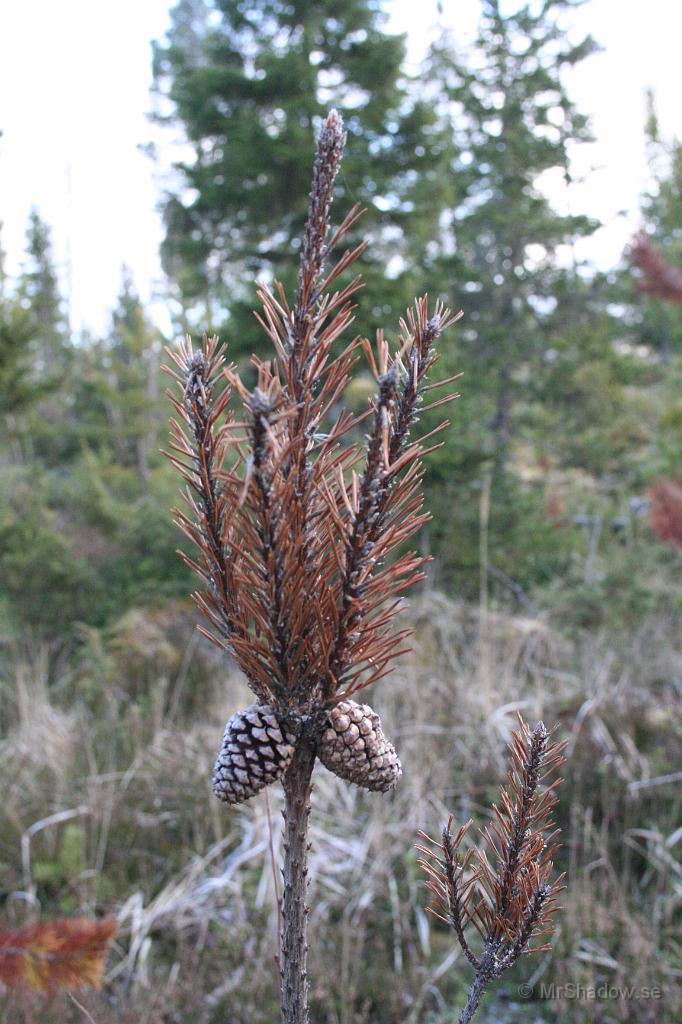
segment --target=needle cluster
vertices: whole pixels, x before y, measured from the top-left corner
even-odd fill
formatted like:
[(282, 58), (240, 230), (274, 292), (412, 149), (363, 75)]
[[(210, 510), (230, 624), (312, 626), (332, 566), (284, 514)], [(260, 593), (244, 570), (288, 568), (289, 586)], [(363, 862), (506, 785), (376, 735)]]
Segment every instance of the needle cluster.
[[(562, 877), (553, 878), (558, 831), (553, 826), (552, 815), (561, 778), (547, 784), (547, 780), (563, 762), (563, 744), (550, 742), (550, 735), (541, 721), (531, 730), (519, 715), (519, 729), (513, 733), (510, 744), (511, 764), (505, 785), (500, 789), (500, 805), (494, 805), (492, 820), (480, 833), (480, 842), (464, 848), (473, 823), (469, 822), (452, 835), (450, 818), (439, 843), (420, 833), (429, 846), (418, 846), (432, 899), (429, 911), (452, 928), (467, 959), (475, 970), (475, 979), (459, 1024), (470, 1022), (488, 983), (498, 978), (524, 954), (549, 949), (547, 942), (534, 943), (551, 935), (558, 894), (563, 890)], [(468, 939), (472, 928), (482, 942), (482, 952), (475, 954)]]
[[(338, 277), (350, 268), (365, 249), (365, 243), (344, 250), (334, 262), (331, 256), (362, 214), (355, 206), (330, 238), (329, 208), (345, 140), (341, 117), (332, 110), (319, 137), (295, 303), (291, 309), (281, 286), (261, 289), (259, 319), (274, 349), (270, 360), (252, 359), (256, 383), (249, 389), (214, 337), (196, 352), (188, 340), (170, 354), (178, 390), (171, 396), (176, 411), (170, 457), (186, 480), (188, 509), (176, 512), (177, 523), (198, 549), (198, 558), (183, 557), (204, 582), (204, 591), (194, 596), (207, 622), (206, 635), (234, 656), (259, 700), (276, 708), (280, 714), (307, 717), (327, 709), (384, 675), (401, 652), (405, 634), (391, 630), (400, 592), (422, 578), (423, 559), (410, 552), (390, 557), (423, 524), (421, 459), (427, 450), (425, 438), (413, 443), (409, 435), (421, 412), (455, 396), (424, 404), (426, 375), (435, 362), (434, 342), (455, 318), (438, 302), (430, 311), (426, 297), (417, 300), (400, 324), (400, 336), (393, 356), (381, 332), (373, 345), (357, 338), (340, 347), (339, 340), (353, 322), (353, 297), (362, 284), (359, 275), (334, 291)], [(378, 387), (366, 414), (357, 417), (342, 409), (342, 395), (364, 349)], [(347, 441), (362, 421), (369, 423), (364, 445)], [(232, 409), (233, 395), (242, 406), (238, 421)]]

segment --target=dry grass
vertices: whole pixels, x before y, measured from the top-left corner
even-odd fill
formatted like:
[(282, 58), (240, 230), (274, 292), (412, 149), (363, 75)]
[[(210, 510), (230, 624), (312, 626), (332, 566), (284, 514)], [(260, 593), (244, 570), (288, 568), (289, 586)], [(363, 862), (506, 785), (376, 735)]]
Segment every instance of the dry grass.
[[(451, 1024), (464, 997), (463, 975), (450, 936), (429, 920), (413, 847), (418, 827), (434, 833), (450, 811), (459, 819), (484, 815), (501, 779), (505, 746), (519, 708), (527, 720), (558, 721), (569, 748), (560, 813), (569, 886), (554, 951), (528, 962), (502, 986), (488, 1008), (490, 1022), (668, 1022), (680, 1017), (682, 887), (681, 787), (682, 697), (680, 638), (673, 622), (656, 622), (642, 629), (625, 649), (612, 650), (595, 638), (571, 647), (539, 621), (491, 615), (482, 629), (476, 612), (431, 593), (412, 605), (418, 632), (414, 651), (375, 696), (386, 733), (397, 744), (406, 772), (396, 794), (386, 797), (345, 786), (320, 766), (316, 770), (311, 858), (312, 1014), (319, 1024)], [(114, 912), (121, 928), (103, 992), (78, 997), (97, 1024), (219, 1024), (273, 1024), (278, 1018), (273, 858), (279, 860), (280, 787), (253, 800), (242, 808), (227, 810), (210, 794), (210, 770), (226, 717), (249, 700), (241, 684), (193, 634), (192, 613), (176, 606), (165, 613), (129, 615), (110, 636), (87, 635), (77, 664), (53, 679), (45, 653), (19, 661), (9, 657), (1, 685), (3, 738), (0, 743), (0, 884), (4, 897), (3, 918), (19, 923), (35, 914)], [(88, 1019), (65, 995), (53, 1000), (0, 996), (0, 1022), (62, 1024)], [(662, 999), (542, 997), (541, 985), (661, 987)], [(533, 974), (534, 999), (520, 999), (518, 984)]]

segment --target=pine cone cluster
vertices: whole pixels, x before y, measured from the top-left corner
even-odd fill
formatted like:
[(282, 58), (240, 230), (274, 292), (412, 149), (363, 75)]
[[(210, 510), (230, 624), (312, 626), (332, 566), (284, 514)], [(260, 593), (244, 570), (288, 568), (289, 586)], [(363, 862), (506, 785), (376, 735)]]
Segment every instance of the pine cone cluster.
[(294, 753), (296, 737), (282, 725), (272, 706), (255, 704), (243, 711), (235, 713), (225, 727), (222, 745), (213, 769), (213, 791), (218, 798), (230, 804), (240, 803), (255, 795), (266, 786), (282, 778), (290, 764)]
[(386, 792), (395, 786), (402, 774), (402, 768), (395, 748), (385, 737), (378, 714), (367, 705), (360, 705), (353, 701), (342, 701), (332, 709), (318, 745), (318, 756), (325, 766), (341, 778), (372, 791)]
[[(254, 704), (244, 711), (235, 713), (225, 727), (222, 744), (213, 771), (213, 791), (218, 798), (230, 804), (242, 803), (255, 795), (266, 786), (282, 778), (291, 764), (297, 738), (282, 722), (273, 708), (266, 704)], [(378, 715), (369, 706), (343, 700), (330, 711), (319, 739), (317, 752), (322, 763), (340, 778), (372, 791), (385, 792), (394, 787), (403, 772), (394, 746), (385, 738)]]

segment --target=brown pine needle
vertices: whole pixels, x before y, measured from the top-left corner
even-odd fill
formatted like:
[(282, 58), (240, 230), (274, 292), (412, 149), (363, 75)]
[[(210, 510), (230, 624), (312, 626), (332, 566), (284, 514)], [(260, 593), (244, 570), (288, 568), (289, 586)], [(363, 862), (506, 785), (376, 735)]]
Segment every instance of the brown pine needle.
[[(460, 1020), (464, 1024), (471, 1020), (486, 987), (524, 954), (550, 948), (547, 944), (530, 947), (531, 939), (551, 934), (558, 895), (563, 889), (563, 875), (553, 879), (556, 831), (551, 818), (560, 778), (541, 789), (544, 779), (561, 767), (563, 744), (552, 743), (542, 722), (531, 731), (519, 715), (519, 725), (509, 744), (511, 763), (505, 788), (500, 791), (500, 804), (492, 807), (493, 821), (479, 832), (480, 842), (462, 853), (462, 845), (470, 829), (471, 821), (453, 837), (451, 817), (438, 842), (421, 831), (418, 838), (429, 841), (432, 848), (419, 844), (416, 849), (427, 857), (419, 860), (432, 895), (431, 914), (448, 923), (477, 974)], [(465, 933), (471, 923), (481, 939), (482, 951), (474, 955)]]

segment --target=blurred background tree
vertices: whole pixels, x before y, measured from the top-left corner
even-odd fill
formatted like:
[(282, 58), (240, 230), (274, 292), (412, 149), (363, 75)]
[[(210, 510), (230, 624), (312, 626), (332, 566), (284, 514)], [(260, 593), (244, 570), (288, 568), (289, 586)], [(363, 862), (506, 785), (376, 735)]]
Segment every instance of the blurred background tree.
[(69, 333), (68, 325), (64, 312), (64, 303), (59, 291), (57, 272), (54, 262), (50, 229), (35, 207), (30, 213), (26, 241), (26, 258), (20, 279), (18, 293), (21, 304), (31, 315), (34, 321), (34, 340), (32, 345), (35, 371), (44, 378), (53, 379), (59, 370), (64, 368), (66, 345)]
[[(668, 140), (661, 136), (653, 93), (649, 92), (647, 97), (648, 115), (645, 127), (646, 148), (650, 174), (650, 182), (642, 198), (642, 212), (657, 247), (664, 259), (672, 266), (682, 270), (682, 142), (676, 139)], [(651, 294), (642, 305), (640, 311), (642, 339), (660, 352), (663, 362), (669, 365), (673, 351), (678, 354), (682, 349), (682, 305), (676, 305)]]
[(360, 229), (372, 235), (371, 255), (363, 266), (366, 282), (358, 329), (370, 334), (389, 312), (396, 318), (411, 299), (412, 282), (402, 279), (408, 250), (413, 271), (415, 247), (436, 236), (441, 208), (452, 203), (454, 183), (441, 174), (445, 140), (431, 105), (418, 99), (404, 67), (405, 38), (387, 32), (384, 5), (364, 0), (282, 3), (277, 0), (258, 0), (246, 6), (238, 0), (183, 0), (173, 9), (167, 41), (155, 46), (154, 67), (160, 122), (175, 125), (187, 155), (175, 164), (175, 179), (163, 202), (165, 233), (162, 251), (164, 265), (182, 307), (181, 321), (230, 336), (233, 357), (247, 357), (265, 343), (253, 318), (254, 278), (275, 276), (288, 284), (297, 267), (297, 234), (306, 213), (311, 138), (331, 105), (343, 114), (349, 135), (348, 156), (336, 201), (342, 210), (357, 201), (370, 210)]
[(449, 141), (444, 161), (447, 175), (458, 184), (457, 203), (441, 211), (440, 232), (431, 239), (426, 274), (465, 314), (456, 349), (444, 356), (443, 369), (451, 372), (456, 366), (464, 372), (463, 399), (453, 411), (453, 423), (436, 473), (429, 476), (429, 501), (438, 518), (430, 535), (443, 582), (456, 577), (468, 596), (475, 597), (479, 584), (481, 496), (485, 490), (487, 544), (493, 588), (513, 580), (524, 590), (553, 577), (565, 567), (566, 537), (553, 529), (546, 515), (544, 478), (537, 465), (529, 467), (528, 420), (531, 406), (543, 400), (542, 385), (549, 381), (545, 366), (555, 357), (558, 336), (572, 330), (574, 348), (580, 336), (576, 330), (588, 292), (592, 314), (600, 303), (597, 290), (583, 281), (572, 247), (599, 225), (586, 217), (557, 212), (545, 194), (548, 179), (571, 184), (570, 155), (572, 147), (590, 139), (587, 121), (569, 99), (562, 75), (596, 50), (591, 38), (570, 42), (561, 24), (561, 14), (575, 5), (560, 0), (505, 13), (497, 0), (484, 0), (475, 44), (462, 53), (447, 35), (431, 48), (422, 78), (438, 112), (440, 130)]
[[(484, 0), (478, 37), (464, 55), (447, 39), (432, 49), (425, 78), (431, 88), (437, 83), (441, 90), (438, 99), (451, 142), (448, 172), (462, 184), (462, 195), (457, 207), (444, 211), (446, 227), (435, 242), (441, 249), (435, 264), (443, 284), (448, 283), (450, 300), (464, 307), (468, 327), (465, 349), (488, 398), (490, 441), (497, 461), (503, 462), (514, 433), (514, 404), (528, 387), (513, 376), (524, 366), (531, 374), (548, 349), (547, 323), (556, 306), (559, 289), (565, 306), (571, 293), (565, 282), (577, 268), (569, 253), (576, 241), (591, 234), (598, 225), (584, 216), (557, 213), (543, 191), (543, 175), (571, 183), (569, 155), (572, 146), (590, 140), (586, 117), (578, 112), (566, 93), (561, 74), (595, 52), (595, 43), (588, 37), (575, 46), (568, 41), (557, 21), (557, 13), (573, 5), (563, 0), (545, 3), (535, 15), (528, 6), (504, 15), (498, 0)], [(562, 311), (567, 322), (570, 310)]]
[(166, 435), (166, 413), (160, 367), (163, 338), (147, 317), (128, 271), (124, 267), (121, 290), (107, 336), (71, 342), (62, 313), (63, 303), (50, 253), (49, 232), (37, 214), (31, 214), (27, 239), (27, 260), (13, 290), (6, 280), (0, 302), (0, 403), (10, 444), (0, 468), (0, 618), (11, 631), (28, 629), (46, 640), (71, 643), (78, 623), (104, 624), (139, 602), (155, 602), (187, 592), (186, 573), (175, 553), (178, 542), (169, 514), (177, 490), (160, 454)]

